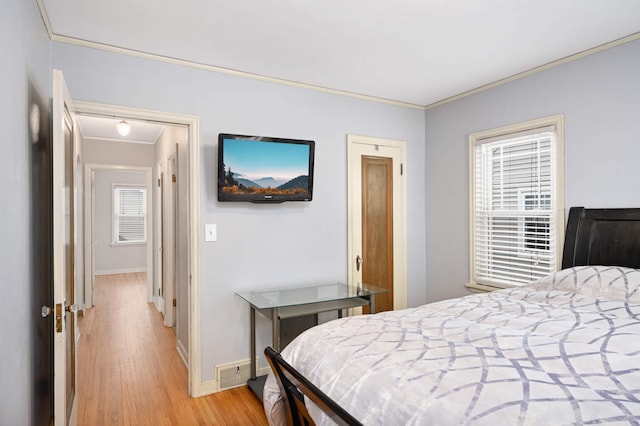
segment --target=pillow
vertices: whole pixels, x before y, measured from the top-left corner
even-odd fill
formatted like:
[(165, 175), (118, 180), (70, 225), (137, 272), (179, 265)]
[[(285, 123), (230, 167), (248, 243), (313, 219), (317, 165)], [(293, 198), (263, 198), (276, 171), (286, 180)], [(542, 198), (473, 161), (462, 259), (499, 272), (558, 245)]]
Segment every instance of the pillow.
[(640, 270), (631, 268), (615, 266), (578, 266), (556, 272), (533, 283), (532, 286), (540, 290), (553, 290), (573, 292), (595, 297), (603, 297), (609, 299), (623, 300), (636, 299), (640, 303)]

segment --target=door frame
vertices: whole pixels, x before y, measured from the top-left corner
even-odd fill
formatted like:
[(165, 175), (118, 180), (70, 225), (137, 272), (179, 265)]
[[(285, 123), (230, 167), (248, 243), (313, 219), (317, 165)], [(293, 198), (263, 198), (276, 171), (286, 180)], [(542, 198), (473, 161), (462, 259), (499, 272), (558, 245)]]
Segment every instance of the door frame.
[[(362, 220), (354, 211), (354, 200), (362, 196), (361, 188), (355, 185), (356, 180), (355, 171), (352, 166), (352, 162), (357, 155), (355, 147), (364, 145), (372, 148), (372, 155), (375, 156), (376, 147), (387, 147), (399, 149), (401, 166), (400, 183), (401, 187), (399, 205), (395, 205), (393, 210), (398, 212), (398, 217), (393, 216), (394, 226), (394, 292), (393, 297), (395, 310), (407, 307), (407, 209), (407, 188), (406, 181), (407, 169), (406, 142), (398, 140), (386, 139), (348, 134), (347, 139), (347, 154), (348, 233), (347, 249), (348, 263), (348, 282), (353, 283), (355, 279), (354, 274), (355, 257), (359, 253), (355, 253), (354, 229), (362, 226)], [(354, 314), (361, 313), (361, 308), (349, 313)], [(390, 158), (383, 155), (377, 155), (384, 158)]]
[[(152, 235), (153, 225), (153, 215), (148, 212), (153, 204), (152, 183), (152, 167), (114, 165), (94, 163), (85, 163), (84, 174), (84, 218), (85, 222), (84, 255), (85, 266), (84, 295), (84, 303), (85, 309), (93, 308), (93, 289), (95, 281), (95, 247), (94, 243), (95, 227), (95, 190), (94, 185), (95, 171), (120, 171), (145, 172), (145, 187), (147, 190), (147, 236)], [(153, 262), (153, 245), (148, 238), (145, 258), (148, 271), (152, 270)], [(147, 302), (151, 302), (153, 287), (153, 273), (147, 273)]]
[(188, 211), (188, 230), (187, 237), (188, 241), (187, 264), (189, 281), (187, 285), (189, 307), (188, 312), (188, 391), (190, 396), (195, 397), (202, 396), (201, 368), (201, 337), (200, 292), (200, 249), (199, 245), (200, 213), (200, 141), (199, 116), (140, 109), (135, 108), (78, 101), (74, 101), (75, 108), (78, 113), (110, 117), (120, 117), (186, 126), (188, 135), (188, 164), (189, 190), (187, 207)]

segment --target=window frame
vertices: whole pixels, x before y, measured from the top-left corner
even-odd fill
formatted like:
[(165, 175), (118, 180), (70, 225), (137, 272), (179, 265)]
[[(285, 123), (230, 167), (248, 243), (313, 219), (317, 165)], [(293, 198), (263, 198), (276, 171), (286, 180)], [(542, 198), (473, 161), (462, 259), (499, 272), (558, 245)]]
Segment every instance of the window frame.
[[(143, 245), (148, 243), (148, 211), (149, 207), (147, 186), (136, 184), (112, 184), (111, 227), (111, 246), (120, 246)], [(142, 240), (120, 241), (118, 237), (119, 223), (119, 217), (129, 215), (119, 215), (117, 211), (119, 192), (122, 189), (128, 189), (139, 190), (143, 192), (144, 213), (141, 215), (143, 219), (143, 229), (144, 237)]]
[[(502, 283), (494, 283), (490, 284), (477, 282), (476, 273), (476, 174), (476, 146), (482, 145), (488, 140), (512, 139), (525, 132), (531, 132), (539, 129), (552, 127), (555, 134), (555, 160), (552, 165), (555, 169), (555, 180), (552, 184), (555, 191), (555, 205), (550, 220), (554, 222), (548, 225), (555, 226), (555, 242), (551, 241), (555, 249), (555, 269), (559, 269), (562, 261), (562, 251), (564, 243), (564, 138), (564, 116), (561, 114), (477, 132), (469, 133), (469, 231), (470, 253), (469, 264), (469, 282), (466, 286), (472, 291), (492, 291), (504, 288), (518, 287), (523, 284), (517, 283), (508, 284)], [(537, 249), (527, 249), (525, 233), (526, 227), (524, 219), (521, 227), (522, 235), (518, 251), (522, 253), (536, 251)], [(524, 209), (524, 191), (517, 196)]]

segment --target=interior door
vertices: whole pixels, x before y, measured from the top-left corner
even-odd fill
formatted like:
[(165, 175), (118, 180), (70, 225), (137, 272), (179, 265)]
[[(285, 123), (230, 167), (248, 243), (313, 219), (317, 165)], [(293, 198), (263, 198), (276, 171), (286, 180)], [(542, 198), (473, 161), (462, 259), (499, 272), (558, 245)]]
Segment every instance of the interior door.
[(76, 316), (74, 282), (74, 235), (74, 190), (73, 161), (75, 157), (74, 148), (74, 122), (72, 102), (61, 71), (53, 70), (53, 102), (52, 106), (53, 128), (53, 279), (54, 351), (54, 419), (57, 425), (77, 424), (76, 391), (76, 355), (75, 340)]
[(32, 322), (33, 327), (30, 331), (31, 343), (33, 350), (32, 358), (34, 399), (31, 408), (32, 424), (47, 425), (53, 420), (53, 366), (51, 360), (53, 349), (53, 316), (48, 315), (48, 307), (53, 306), (52, 281), (52, 200), (51, 187), (52, 183), (51, 136), (50, 109), (34, 86), (29, 84), (29, 113), (31, 149), (31, 210), (32, 262), (31, 296), (35, 315), (39, 316), (43, 306), (45, 317)]
[[(362, 282), (387, 289), (389, 292), (376, 295), (375, 308), (377, 312), (393, 310), (394, 270), (393, 252), (393, 158), (364, 155), (361, 158), (361, 195), (362, 203), (360, 216), (362, 224), (361, 228), (362, 254), (357, 266), (357, 273), (361, 273)], [(368, 313), (368, 307), (364, 307), (363, 312)]]
[(404, 168), (406, 163), (404, 142), (350, 135), (348, 139), (348, 157), (349, 171), (348, 175), (349, 223), (349, 283), (364, 283), (388, 289), (387, 294), (376, 295), (376, 312), (406, 308), (406, 190)]
[(167, 161), (166, 183), (164, 186), (165, 195), (163, 199), (164, 206), (163, 223), (164, 228), (163, 233), (163, 250), (165, 270), (165, 277), (164, 281), (165, 289), (165, 326), (172, 327), (176, 325), (176, 307), (177, 303), (176, 280), (176, 188), (177, 177), (176, 156), (174, 153)]
[(157, 256), (158, 256), (158, 275), (159, 279), (158, 284), (158, 292), (163, 316), (166, 309), (165, 295), (166, 277), (166, 268), (164, 256), (164, 245), (166, 244), (164, 230), (164, 187), (165, 175), (163, 166), (158, 162), (158, 172), (159, 176), (158, 181), (158, 192), (157, 201), (158, 199), (157, 210), (159, 215), (158, 226), (159, 244)]

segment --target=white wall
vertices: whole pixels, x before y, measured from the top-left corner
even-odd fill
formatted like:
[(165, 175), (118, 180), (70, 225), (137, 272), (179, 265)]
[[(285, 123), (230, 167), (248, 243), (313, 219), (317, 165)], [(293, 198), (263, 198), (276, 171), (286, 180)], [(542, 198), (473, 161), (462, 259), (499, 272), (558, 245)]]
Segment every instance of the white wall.
[(101, 275), (118, 273), (143, 272), (147, 270), (147, 244), (117, 245), (112, 245), (112, 189), (115, 184), (133, 185), (146, 187), (146, 172), (111, 170), (96, 170), (94, 182), (95, 206), (95, 231), (94, 235), (95, 245), (95, 275)]
[[(32, 233), (33, 225), (31, 191), (31, 144), (28, 131), (28, 110), (29, 82), (47, 109), (51, 93), (50, 46), (35, 1), (3, 0), (0, 4), (0, 55), (3, 59), (0, 69), (0, 119), (3, 152), (0, 156), (0, 198), (5, 203), (0, 212), (0, 233), (3, 242), (0, 246), (0, 269), (2, 273), (0, 288), (4, 302), (0, 314), (0, 339), (2, 346), (0, 353), (0, 423), (9, 425), (30, 424), (35, 420), (32, 413), (43, 410), (41, 403), (42, 392), (37, 393), (33, 374), (35, 353), (32, 339), (36, 338), (36, 321), (43, 321), (35, 307), (40, 289), (38, 282), (42, 267), (34, 253), (37, 248), (32, 241), (38, 237)], [(43, 392), (47, 392), (47, 383), (40, 383)], [(45, 109), (42, 114), (46, 116), (50, 113)]]
[(640, 99), (640, 39), (530, 76), (426, 111), (426, 230), (427, 300), (433, 301), (467, 294), (465, 286), (469, 279), (469, 228), (468, 219), (469, 197), (468, 133), (556, 114), (565, 114), (565, 213), (571, 206), (600, 207), (638, 207), (640, 203), (638, 184), (640, 180), (640, 124), (638, 103)]
[[(201, 158), (201, 224), (214, 223), (218, 225), (218, 242), (201, 244), (202, 380), (213, 380), (214, 365), (249, 358), (249, 307), (234, 294), (238, 290), (347, 279), (347, 258), (346, 135), (355, 134), (404, 140), (408, 142), (408, 300), (411, 307), (426, 301), (425, 285), (424, 206), (425, 201), (424, 148), (424, 112), (417, 110), (350, 98), (162, 63), (67, 44), (53, 43), (52, 66), (63, 70), (73, 99), (196, 115), (200, 117)], [(216, 202), (217, 135), (222, 132), (314, 139), (316, 143), (314, 198), (312, 202), (275, 205), (261, 205)], [(271, 330), (267, 319), (261, 318), (258, 327), (258, 348), (270, 343)]]

